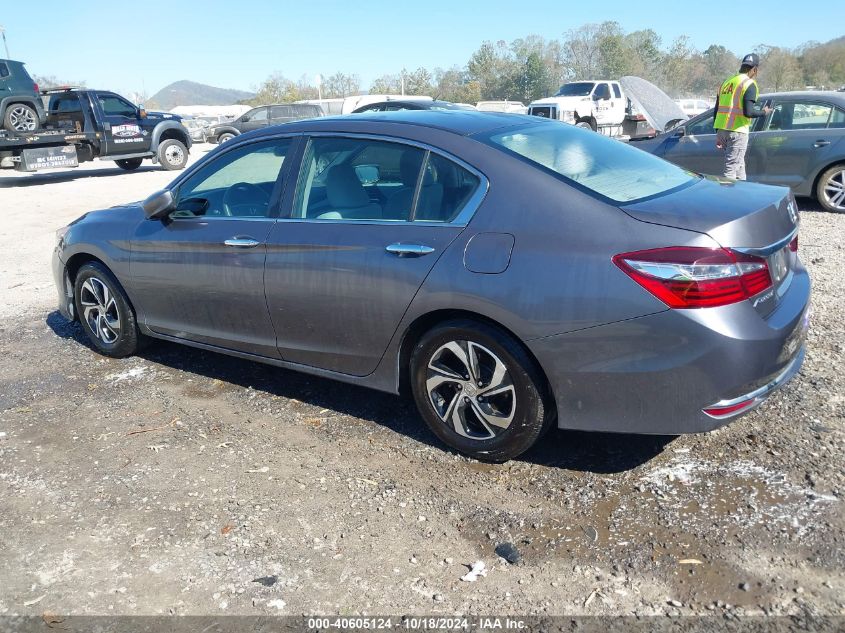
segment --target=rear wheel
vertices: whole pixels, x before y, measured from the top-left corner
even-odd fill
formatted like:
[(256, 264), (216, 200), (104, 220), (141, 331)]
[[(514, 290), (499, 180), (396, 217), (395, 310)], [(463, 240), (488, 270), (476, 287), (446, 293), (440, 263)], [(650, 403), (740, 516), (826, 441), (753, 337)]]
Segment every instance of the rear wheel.
[(167, 170), (181, 170), (186, 166), (188, 159), (188, 151), (186, 146), (180, 141), (173, 139), (166, 139), (159, 146), (157, 155), (160, 164)]
[(142, 163), (142, 158), (134, 158), (132, 159), (124, 159), (115, 161), (118, 167), (125, 170), (130, 171), (137, 169)]
[(112, 273), (100, 262), (90, 262), (82, 266), (77, 273), (74, 285), (74, 298), (77, 314), (84, 330), (90, 341), (100, 353), (112, 357), (120, 358), (133, 355), (145, 339), (138, 329), (135, 314), (122, 287)]
[(410, 372), (414, 397), (419, 411), (432, 432), (452, 448), (479, 460), (501, 462), (518, 456), (533, 445), (554, 418), (553, 407), (547, 405), (544, 379), (523, 347), (505, 332), (488, 324), (466, 320), (456, 320), (439, 325), (425, 334), (412, 351)]
[(3, 124), (6, 130), (20, 132), (37, 131), (40, 126), (38, 115), (35, 109), (25, 104), (18, 103), (9, 105), (6, 110), (3, 119)]
[(819, 178), (816, 189), (816, 195), (819, 202), (825, 210), (833, 212), (845, 212), (845, 164), (839, 164), (831, 167), (824, 172)]

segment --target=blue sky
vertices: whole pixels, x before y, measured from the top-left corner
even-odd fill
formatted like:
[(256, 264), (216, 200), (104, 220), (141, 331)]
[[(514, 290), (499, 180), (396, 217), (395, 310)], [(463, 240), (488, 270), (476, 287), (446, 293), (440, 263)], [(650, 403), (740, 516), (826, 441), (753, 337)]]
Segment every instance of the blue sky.
[[(590, 2), (491, 0), (426, 0), (422, 2), (371, 0), (224, 1), (216, 0), (173, 2), (150, 0), (116, 3), (97, 0), (41, 3), (41, 9), (21, 10), (19, 2), (0, 2), (0, 25), (4, 25), (11, 57), (26, 62), (30, 73), (86, 81), (88, 86), (125, 92), (146, 90), (149, 95), (174, 80), (187, 79), (218, 86), (251, 90), (275, 70), (292, 79), (341, 71), (360, 75), (364, 89), (374, 77), (408, 68), (463, 65), (483, 40), (510, 40), (532, 34), (558, 39), (568, 30), (587, 23), (614, 19), (627, 31), (654, 28), (667, 46), (678, 36), (687, 34), (697, 49), (719, 42), (741, 55), (758, 43), (794, 47), (809, 40), (825, 41), (843, 35), (845, 28), (839, 20), (819, 19), (819, 11), (799, 9), (780, 0), (752, 4), (745, 19), (717, 20), (720, 3), (610, 1)], [(724, 8), (725, 14), (743, 14), (744, 10)]]

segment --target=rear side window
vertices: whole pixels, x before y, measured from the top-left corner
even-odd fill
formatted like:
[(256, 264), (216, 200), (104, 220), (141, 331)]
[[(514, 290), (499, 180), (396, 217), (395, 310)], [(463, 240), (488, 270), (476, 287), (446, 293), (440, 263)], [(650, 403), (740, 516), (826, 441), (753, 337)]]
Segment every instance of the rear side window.
[(0, 78), (5, 78), (9, 76), (10, 74), (8, 67), (5, 63), (0, 63)]
[(293, 115), (291, 106), (272, 106), (270, 109), (270, 115), (271, 119), (290, 119)]
[(502, 150), (562, 176), (579, 187), (596, 193), (616, 203), (626, 203), (663, 193), (680, 186), (694, 182), (698, 177), (651, 154), (598, 134), (555, 122), (545, 122), (538, 125), (532, 125), (493, 134), (481, 139)]

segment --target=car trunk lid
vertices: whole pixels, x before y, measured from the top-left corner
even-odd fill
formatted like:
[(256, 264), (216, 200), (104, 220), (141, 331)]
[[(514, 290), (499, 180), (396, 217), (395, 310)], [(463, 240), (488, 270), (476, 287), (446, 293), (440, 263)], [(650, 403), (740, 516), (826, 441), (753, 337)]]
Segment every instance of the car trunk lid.
[(773, 286), (753, 298), (754, 307), (764, 316), (773, 310), (788, 287), (797, 261), (797, 254), (794, 250), (799, 218), (794, 198), (788, 189), (705, 176), (694, 185), (650, 199), (621, 207), (624, 212), (638, 220), (707, 234), (722, 247), (744, 254), (766, 259)]

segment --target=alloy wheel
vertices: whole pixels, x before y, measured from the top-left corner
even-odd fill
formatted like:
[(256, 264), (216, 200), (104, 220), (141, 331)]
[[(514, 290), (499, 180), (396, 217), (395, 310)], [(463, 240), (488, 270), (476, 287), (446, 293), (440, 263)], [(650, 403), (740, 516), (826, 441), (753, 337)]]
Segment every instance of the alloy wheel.
[(826, 202), (833, 207), (840, 211), (845, 211), (845, 168), (832, 173), (828, 178), (826, 183), (824, 184), (823, 193)]
[(9, 121), (16, 132), (17, 131), (31, 131), (35, 130), (37, 126), (37, 122), (32, 110), (29, 108), (21, 106), (12, 106), (9, 116)]
[(461, 436), (477, 440), (491, 439), (508, 429), (514, 418), (516, 407), (516, 391), (506, 364), (491, 350), (472, 341), (459, 340), (448, 342), (437, 349), (428, 362), (426, 378), (426, 390), (430, 402), (441, 421)]
[(121, 330), (121, 322), (117, 303), (115, 297), (106, 284), (96, 277), (91, 277), (83, 282), (80, 292), (80, 303), (82, 307), (82, 315), (94, 336), (104, 343), (112, 344), (119, 338)]

